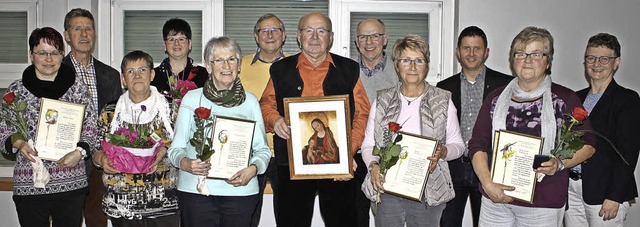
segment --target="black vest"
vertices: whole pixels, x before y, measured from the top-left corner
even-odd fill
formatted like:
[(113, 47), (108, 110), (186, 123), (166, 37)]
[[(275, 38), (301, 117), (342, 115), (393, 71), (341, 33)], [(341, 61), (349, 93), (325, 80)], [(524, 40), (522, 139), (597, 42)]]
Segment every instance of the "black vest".
[[(355, 108), (353, 90), (356, 85), (359, 78), (359, 68), (358, 63), (352, 60), (336, 55), (330, 53), (333, 60), (334, 64), (330, 64), (327, 74), (323, 82), (323, 92), (325, 96), (338, 95), (349, 95), (349, 100), (350, 116), (353, 122)], [(270, 69), (271, 78), (274, 87), (277, 109), (281, 116), (285, 116), (284, 105), (283, 99), (289, 97), (300, 97), (304, 88), (304, 83), (300, 75), (297, 65), (300, 53), (295, 55), (287, 57), (273, 64)], [(274, 134), (274, 147), (277, 163), (280, 165), (288, 165), (287, 141)]]

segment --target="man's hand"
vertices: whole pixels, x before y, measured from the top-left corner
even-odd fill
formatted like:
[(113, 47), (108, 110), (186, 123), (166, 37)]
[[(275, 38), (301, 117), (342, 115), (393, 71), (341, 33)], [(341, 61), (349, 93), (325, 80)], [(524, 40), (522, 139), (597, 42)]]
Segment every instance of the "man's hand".
[(618, 208), (619, 210), (620, 203), (607, 199), (605, 199), (599, 212), (599, 216), (603, 218), (604, 221), (607, 221), (613, 219), (617, 216)]
[(507, 186), (500, 184), (492, 182), (490, 182), (482, 185), (483, 188), (488, 197), (495, 203), (508, 203), (514, 200), (513, 199), (513, 198), (509, 196), (504, 193), (504, 190), (511, 191), (515, 190), (515, 188), (510, 186)]
[(285, 140), (290, 138), (290, 130), (289, 126), (285, 123), (285, 121), (284, 117), (280, 117), (280, 118), (276, 120), (273, 127), (275, 134), (279, 136), (280, 138), (285, 139)]
[[(348, 181), (354, 178), (334, 178), (334, 181)], [(356, 170), (358, 165), (357, 164), (355, 160), (352, 160), (352, 164), (353, 168), (352, 168), (354, 172), (354, 174)]]

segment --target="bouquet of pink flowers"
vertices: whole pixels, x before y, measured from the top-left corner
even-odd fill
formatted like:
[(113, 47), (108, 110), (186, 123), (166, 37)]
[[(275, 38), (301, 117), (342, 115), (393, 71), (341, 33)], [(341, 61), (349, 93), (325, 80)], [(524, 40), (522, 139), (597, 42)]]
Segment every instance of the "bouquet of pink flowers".
[[(129, 124), (128, 128), (121, 126), (113, 133), (107, 134), (105, 139), (101, 144), (102, 149), (105, 153), (108, 159), (112, 161), (112, 165), (115, 169), (125, 173), (135, 174), (144, 173), (148, 173), (152, 171), (150, 167), (154, 160), (157, 153), (163, 142), (160, 136), (158, 136), (161, 132), (159, 130), (152, 130), (148, 124)], [(142, 105), (141, 108), (142, 112), (146, 111), (146, 106)]]
[[(179, 106), (181, 100), (188, 91), (198, 88), (194, 81), (186, 80), (181, 80), (177, 78), (174, 76), (170, 76), (168, 80), (168, 81), (170, 88), (170, 94), (177, 106)], [(192, 76), (195, 76), (195, 71), (193, 71), (198, 69), (194, 68), (190, 73), (188, 78), (192, 78)]]

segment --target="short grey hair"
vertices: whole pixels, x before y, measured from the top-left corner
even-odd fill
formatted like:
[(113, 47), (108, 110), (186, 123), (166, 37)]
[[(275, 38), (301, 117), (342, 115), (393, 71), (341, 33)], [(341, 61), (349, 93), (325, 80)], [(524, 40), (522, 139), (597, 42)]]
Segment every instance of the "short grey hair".
[(281, 27), (283, 31), (286, 31), (285, 26), (281, 19), (275, 15), (271, 13), (267, 13), (259, 18), (254, 26), (254, 33), (258, 34), (258, 24), (259, 24), (263, 21), (269, 19), (274, 18), (277, 20)]
[(240, 63), (242, 54), (241, 49), (238, 43), (234, 40), (225, 36), (221, 37), (214, 37), (210, 39), (207, 43), (203, 54), (204, 56), (204, 61), (208, 63), (213, 60), (212, 58), (216, 51), (221, 50), (225, 50), (233, 52)]

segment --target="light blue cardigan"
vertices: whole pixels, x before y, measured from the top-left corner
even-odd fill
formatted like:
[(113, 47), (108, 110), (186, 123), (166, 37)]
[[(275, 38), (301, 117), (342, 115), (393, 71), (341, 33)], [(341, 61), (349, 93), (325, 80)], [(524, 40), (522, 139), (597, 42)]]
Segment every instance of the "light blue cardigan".
[[(222, 107), (214, 104), (203, 95), (203, 89), (199, 88), (188, 92), (183, 98), (175, 124), (175, 135), (167, 155), (174, 166), (179, 167), (180, 160), (183, 158), (196, 159), (196, 150), (189, 142), (196, 128), (194, 118), (194, 110), (199, 107), (205, 107), (211, 109), (214, 115), (232, 117), (256, 121), (255, 125), (252, 145), (252, 154), (249, 163), (257, 166), (259, 174), (265, 173), (271, 153), (266, 141), (266, 137), (262, 115), (257, 98), (252, 94), (245, 91), (246, 99), (241, 105), (235, 107), (229, 108)], [(223, 180), (211, 179), (207, 179), (207, 184), (210, 194), (218, 196), (244, 196), (257, 194), (259, 190), (258, 182), (255, 176), (246, 186), (236, 187), (227, 183)], [(180, 169), (178, 181), (178, 191), (200, 194), (197, 190), (197, 176)]]

